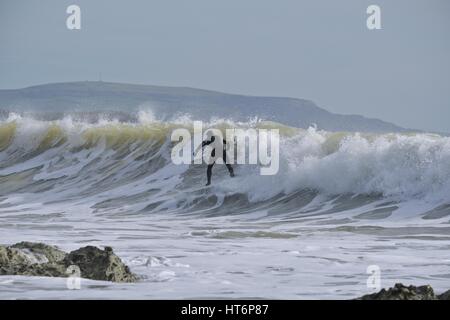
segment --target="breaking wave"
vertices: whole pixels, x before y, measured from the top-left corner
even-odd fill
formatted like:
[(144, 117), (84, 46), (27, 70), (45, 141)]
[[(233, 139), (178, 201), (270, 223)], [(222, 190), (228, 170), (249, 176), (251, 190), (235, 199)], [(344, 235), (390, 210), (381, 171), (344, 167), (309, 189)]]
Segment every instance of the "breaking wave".
[(174, 165), (170, 159), (171, 146), (170, 135), (173, 129), (181, 127), (191, 128), (193, 120), (186, 116), (170, 122), (160, 121), (143, 111), (136, 122), (127, 122), (111, 119), (99, 120), (94, 123), (74, 120), (70, 117), (50, 121), (38, 120), (13, 114), (0, 122), (0, 207), (27, 205), (28, 209), (55, 203), (73, 203), (82, 204), (94, 213), (115, 214), (143, 214), (156, 212), (193, 213), (215, 215), (260, 212), (298, 215), (361, 208), (370, 204), (373, 208), (399, 206), (410, 201), (421, 200), (420, 214), (440, 207), (450, 213), (450, 138), (427, 133), (395, 134), (376, 134), (321, 131), (312, 127), (306, 130), (258, 120), (241, 123), (223, 119), (212, 120), (207, 126), (224, 129), (229, 127), (250, 128), (278, 128), (280, 132), (280, 170), (275, 176), (260, 176), (257, 166), (235, 165), (236, 178), (228, 178), (226, 169), (219, 165), (214, 167), (212, 188), (204, 188), (205, 178), (205, 165)]

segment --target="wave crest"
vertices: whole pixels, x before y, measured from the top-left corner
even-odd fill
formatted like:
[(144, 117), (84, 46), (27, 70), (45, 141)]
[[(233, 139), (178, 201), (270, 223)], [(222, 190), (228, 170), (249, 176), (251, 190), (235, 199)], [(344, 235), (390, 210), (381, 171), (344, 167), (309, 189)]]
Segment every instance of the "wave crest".
[(265, 204), (270, 208), (286, 209), (287, 202), (307, 196), (312, 201), (309, 191), (327, 196), (337, 196), (362, 194), (375, 195), (402, 201), (413, 199), (425, 199), (436, 204), (448, 203), (450, 199), (450, 138), (432, 134), (369, 134), (342, 132), (328, 132), (310, 128), (306, 130), (258, 120), (242, 123), (226, 119), (216, 119), (204, 126), (222, 129), (237, 127), (248, 128), (279, 129), (281, 134), (280, 155), (280, 172), (274, 176), (260, 176), (257, 166), (236, 166), (237, 178), (231, 179), (226, 178), (226, 171), (217, 166), (214, 170), (214, 187), (205, 191), (201, 188), (205, 178), (205, 168), (201, 166), (175, 166), (170, 160), (170, 134), (173, 129), (181, 127), (192, 129), (192, 119), (186, 118), (170, 122), (159, 121), (149, 116), (142, 116), (143, 120), (135, 123), (106, 120), (91, 123), (75, 121), (69, 117), (54, 121), (45, 121), (11, 115), (7, 120), (0, 122), (0, 182), (5, 194), (17, 192), (39, 192), (53, 200), (58, 196), (60, 200), (84, 197), (92, 200), (91, 208), (98, 210), (130, 206), (129, 201), (134, 201), (132, 206), (136, 211), (187, 210), (202, 208), (209, 205), (226, 210), (249, 210)]

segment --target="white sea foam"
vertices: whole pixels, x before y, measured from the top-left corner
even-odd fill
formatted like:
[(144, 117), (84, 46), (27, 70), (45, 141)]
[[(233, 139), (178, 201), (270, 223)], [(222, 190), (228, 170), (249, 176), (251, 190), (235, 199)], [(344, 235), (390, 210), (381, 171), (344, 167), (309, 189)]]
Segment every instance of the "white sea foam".
[(100, 246), (109, 245), (144, 279), (139, 284), (119, 285), (82, 280), (82, 290), (75, 292), (66, 289), (65, 280), (22, 277), (1, 278), (0, 298), (294, 298), (351, 298), (366, 293), (366, 266), (375, 264), (381, 266), (382, 286), (388, 286), (397, 281), (414, 284), (431, 283), (438, 293), (448, 288), (448, 251), (450, 204), (450, 138), (431, 134), (371, 134), (322, 131), (314, 128), (304, 130), (255, 119), (247, 124), (225, 119), (214, 119), (204, 127), (245, 127), (279, 128), (281, 136), (280, 171), (276, 176), (260, 176), (257, 166), (235, 166), (236, 178), (229, 178), (226, 169), (218, 165), (213, 168), (213, 187), (204, 188), (206, 167), (202, 166), (174, 165), (170, 160), (169, 132), (174, 128), (193, 125), (189, 116), (166, 122), (156, 119), (149, 111), (142, 111), (135, 122), (122, 122), (105, 118), (93, 123), (79, 121), (69, 116), (53, 121), (43, 121), (13, 114), (0, 124), (0, 243), (9, 244), (22, 241), (48, 242), (69, 251), (87, 244)]
[[(287, 194), (303, 189), (312, 189), (328, 195), (351, 194), (378, 194), (403, 200), (420, 198), (429, 201), (448, 201), (450, 192), (450, 138), (429, 134), (380, 134), (336, 133), (321, 131), (312, 128), (305, 130), (290, 128), (278, 125), (281, 130), (280, 171), (278, 175), (266, 177), (259, 176), (256, 166), (238, 166), (239, 177), (224, 184), (218, 177), (215, 191), (225, 194), (236, 193), (246, 194), (251, 202), (266, 200), (281, 193)], [(190, 119), (182, 118), (172, 123), (157, 121), (151, 113), (140, 111), (138, 123), (121, 123), (117, 121), (101, 120), (94, 124), (74, 121), (70, 116), (56, 121), (41, 121), (12, 114), (0, 126), (15, 123), (15, 132), (9, 146), (0, 153), (3, 161), (0, 171), (1, 175), (16, 173), (35, 168), (39, 168), (33, 180), (41, 180), (75, 176), (87, 166), (101, 167), (120, 165), (121, 170), (112, 171), (117, 178), (129, 176), (138, 165), (150, 161), (163, 161), (173, 169), (167, 159), (167, 143), (157, 145), (160, 150), (153, 153), (153, 157), (142, 158), (155, 140), (166, 139), (172, 129), (177, 126), (190, 124)], [(245, 127), (245, 123), (235, 123), (230, 120), (217, 119), (206, 126), (228, 127), (232, 126)], [(247, 127), (253, 127), (266, 124), (255, 119)], [(120, 154), (121, 149), (130, 151)], [(134, 193), (132, 188), (125, 192)]]

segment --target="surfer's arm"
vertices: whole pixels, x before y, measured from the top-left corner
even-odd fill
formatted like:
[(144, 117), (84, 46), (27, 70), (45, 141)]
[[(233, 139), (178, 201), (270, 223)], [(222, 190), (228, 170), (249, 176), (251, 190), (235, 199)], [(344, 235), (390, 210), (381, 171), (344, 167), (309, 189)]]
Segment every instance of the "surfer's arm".
[(198, 146), (194, 152), (194, 156), (196, 156), (200, 149), (201, 149), (205, 146), (210, 144), (212, 142), (210, 141), (203, 141), (201, 145)]

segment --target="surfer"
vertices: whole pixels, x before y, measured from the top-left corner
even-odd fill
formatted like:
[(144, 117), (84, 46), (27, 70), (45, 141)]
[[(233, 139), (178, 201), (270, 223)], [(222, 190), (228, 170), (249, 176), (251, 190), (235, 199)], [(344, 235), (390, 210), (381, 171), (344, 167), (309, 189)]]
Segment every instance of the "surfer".
[[(203, 149), (204, 147), (209, 145), (213, 143), (214, 148), (212, 148), (211, 154), (209, 159), (212, 159), (208, 162), (212, 162), (207, 165), (207, 182), (206, 186), (209, 186), (211, 184), (212, 168), (215, 163), (215, 152), (216, 147), (220, 147), (220, 143), (214, 143), (216, 139), (216, 137), (209, 132), (206, 134), (208, 135), (208, 139), (202, 142), (202, 143), (197, 149), (194, 153), (194, 157), (195, 156), (200, 148)], [(223, 139), (221, 147), (223, 148), (222, 157), (225, 164), (229, 172), (230, 176), (230, 177), (234, 177), (234, 172), (232, 167), (231, 164), (227, 163), (226, 156), (226, 149), (227, 143), (225, 139)]]

